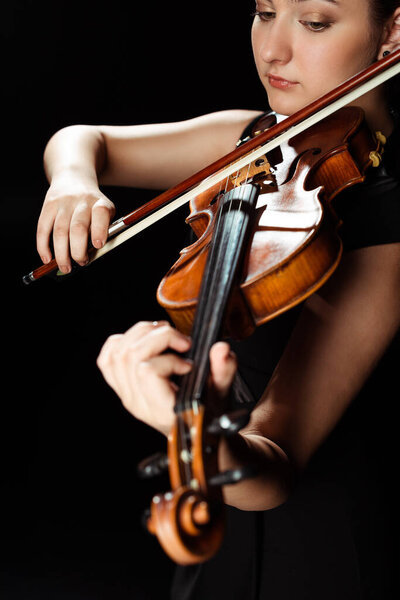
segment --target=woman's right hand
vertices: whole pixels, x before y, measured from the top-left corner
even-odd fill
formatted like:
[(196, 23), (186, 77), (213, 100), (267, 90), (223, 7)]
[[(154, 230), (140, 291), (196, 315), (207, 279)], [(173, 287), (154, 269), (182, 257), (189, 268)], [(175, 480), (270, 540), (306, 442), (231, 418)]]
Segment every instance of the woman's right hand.
[(71, 258), (83, 267), (89, 259), (87, 254), (89, 235), (94, 248), (100, 248), (106, 243), (109, 224), (115, 213), (115, 206), (98, 188), (97, 182), (69, 174), (53, 178), (52, 182), (46, 196), (38, 222), (37, 233), (37, 249), (42, 260), (46, 265), (52, 258), (52, 253), (50, 247), (50, 239), (52, 233), (55, 258), (60, 269), (64, 273), (69, 273), (71, 269)]

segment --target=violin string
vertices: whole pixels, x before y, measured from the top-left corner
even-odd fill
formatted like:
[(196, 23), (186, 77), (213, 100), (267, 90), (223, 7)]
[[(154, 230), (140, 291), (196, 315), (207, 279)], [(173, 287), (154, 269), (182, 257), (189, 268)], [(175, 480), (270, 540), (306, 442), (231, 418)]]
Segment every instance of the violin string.
[[(201, 307), (202, 315), (207, 315), (214, 301), (215, 295), (214, 291), (215, 281), (214, 271), (216, 265), (220, 264), (220, 257), (222, 249), (220, 241), (217, 237), (220, 227), (224, 207), (223, 204), (223, 195), (220, 200), (217, 212), (213, 238), (208, 248), (209, 254), (207, 261), (207, 271), (203, 277), (205, 286), (207, 286), (207, 294), (205, 300), (205, 304)], [(204, 355), (209, 349), (203, 346), (203, 338), (201, 329), (197, 339), (193, 340), (195, 346), (194, 361), (196, 368), (196, 372), (193, 377), (190, 393), (187, 399), (194, 411), (198, 413), (198, 404), (196, 394), (199, 393), (199, 387), (197, 381), (202, 378), (203, 372), (203, 368), (198, 366), (198, 357)], [(225, 190), (227, 190), (228, 182), (226, 179)], [(209, 281), (211, 281), (211, 287), (209, 287)]]
[[(190, 467), (188, 459), (191, 455), (191, 450), (189, 447), (188, 438), (192, 436), (187, 436), (186, 431), (188, 427), (192, 435), (197, 433), (194, 426), (192, 395), (193, 395), (193, 384), (190, 380), (195, 378), (185, 377), (182, 383), (186, 389), (184, 393), (184, 416), (177, 412), (177, 432), (179, 436), (181, 452), (180, 452), (182, 460), (180, 461), (183, 466), (184, 475), (188, 484), (192, 479), (191, 467)], [(223, 180), (219, 182), (219, 188), (217, 197), (221, 197), (223, 185), (225, 186), (225, 193), (230, 179), (227, 177), (224, 184)], [(175, 263), (169, 272), (172, 275), (177, 272), (178, 267)], [(217, 209), (217, 219), (216, 226), (218, 226), (221, 213)], [(194, 369), (196, 369), (196, 365), (194, 360)], [(194, 339), (192, 343), (197, 343)]]
[[(221, 244), (213, 244), (212, 249), (213, 255), (211, 259), (216, 265), (221, 264), (221, 258), (227, 249)], [(207, 297), (208, 303), (212, 305), (214, 303), (216, 292), (215, 287), (218, 283), (218, 278), (214, 278), (212, 281), (212, 287)], [(220, 228), (221, 219), (222, 219), (224, 211), (221, 204), (221, 209), (218, 210), (218, 216), (215, 230), (218, 232)], [(230, 177), (228, 176), (225, 178), (224, 193), (226, 193), (229, 185)], [(233, 187), (236, 187), (237, 180), (241, 171), (239, 169), (234, 176)], [(229, 239), (231, 238), (233, 226), (234, 226), (233, 220), (230, 220), (230, 226)], [(231, 212), (233, 203), (233, 199), (231, 197), (227, 212)], [(204, 348), (202, 348), (200, 353), (204, 354)], [(210, 348), (205, 348), (206, 352), (209, 352)], [(219, 201), (223, 203), (223, 198)], [(240, 208), (241, 206), (241, 200), (240, 202)], [(221, 184), (220, 191), (222, 186)]]
[[(186, 397), (185, 404), (185, 408), (189, 417), (190, 424), (190, 428), (194, 427), (193, 426), (193, 412), (198, 413), (198, 404), (192, 402), (193, 394), (193, 382), (189, 390), (189, 393)], [(225, 183), (223, 179), (219, 184), (219, 189), (217, 194), (217, 198), (220, 198), (221, 202), (224, 193), (226, 193), (228, 187), (229, 181), (229, 177), (226, 177)], [(216, 213), (216, 222), (214, 225), (214, 229), (218, 230), (220, 223), (222, 210), (219, 210), (219, 204)], [(211, 248), (215, 248), (211, 241)], [(197, 344), (197, 340), (192, 342)], [(196, 359), (194, 363), (196, 369)], [(223, 187), (224, 187), (224, 191), (222, 192)], [(193, 381), (196, 379), (193, 377)]]
[[(193, 442), (190, 449), (188, 445), (188, 439), (192, 439), (194, 435), (201, 435), (194, 427), (194, 415), (198, 415), (200, 397), (205, 380), (206, 374), (209, 370), (209, 351), (217, 335), (216, 331), (211, 333), (211, 338), (207, 339), (207, 335), (202, 335), (207, 328), (201, 328), (197, 339), (192, 339), (195, 350), (193, 357), (194, 363), (194, 369), (185, 380), (185, 389), (183, 395), (184, 415), (183, 419), (178, 412), (177, 423), (181, 444), (181, 463), (187, 484), (191, 485), (195, 475), (192, 471), (193, 451)], [(205, 306), (200, 307), (207, 322), (214, 309), (214, 304), (218, 295), (220, 283), (220, 274), (215, 275), (217, 265), (223, 265), (223, 259), (231, 250), (230, 245), (235, 243), (231, 240), (237, 239), (237, 230), (239, 226), (243, 230), (243, 222), (239, 215), (242, 208), (244, 196), (244, 187), (235, 185), (241, 172), (237, 171), (233, 187), (241, 187), (237, 194), (231, 197), (228, 205), (224, 204), (223, 196), (221, 197), (216, 217), (215, 234), (209, 247), (210, 256), (207, 261), (207, 272), (204, 276), (211, 278), (211, 285), (206, 296)], [(222, 241), (218, 238), (220, 231), (221, 219), (232, 211), (234, 199), (240, 201), (234, 216), (229, 219), (229, 231), (223, 230)], [(248, 181), (250, 166), (249, 164), (244, 182)], [(225, 192), (228, 187), (229, 179), (225, 180)], [(188, 427), (191, 435), (185, 435)]]
[[(189, 393), (186, 397), (186, 414), (188, 415), (190, 428), (194, 434), (198, 434), (193, 426), (194, 414), (199, 415), (199, 405), (196, 393), (200, 393), (198, 380), (202, 378), (202, 369), (198, 369), (198, 358), (195, 356), (194, 364), (196, 365), (197, 375), (192, 378)], [(218, 264), (220, 263), (220, 255), (223, 248), (220, 244), (213, 243), (214, 241), (214, 237), (210, 245), (212, 249), (208, 250), (212, 253), (209, 260)], [(214, 226), (215, 231), (219, 231), (223, 211), (222, 206), (218, 206), (216, 222)], [(208, 345), (204, 348), (202, 344), (195, 340), (197, 350), (197, 354), (204, 355), (205, 351), (209, 355), (209, 350)], [(221, 198), (219, 204), (223, 203), (223, 196), (222, 192), (223, 184), (221, 180), (217, 197)], [(207, 297), (208, 302), (213, 303), (215, 294), (211, 289)], [(224, 195), (227, 191), (229, 182), (229, 177), (226, 177), (224, 187)], [(234, 186), (239, 175), (239, 171), (237, 171), (235, 179)], [(207, 305), (204, 312), (207, 314), (210, 309)], [(228, 210), (231, 211), (232, 200)], [(218, 251), (215, 255), (215, 248)], [(206, 362), (208, 364), (208, 356)]]
[[(227, 250), (225, 246), (221, 244), (213, 244), (212, 251), (215, 256), (209, 257), (216, 265), (221, 264), (221, 258), (226, 251)], [(214, 278), (213, 283), (212, 281), (213, 286), (209, 292), (207, 299), (211, 306), (215, 300), (217, 290), (215, 288), (218, 283), (218, 278)], [(230, 218), (230, 230), (227, 240), (232, 239), (232, 232), (235, 227), (237, 228), (238, 216), (236, 220)], [(241, 209), (244, 195), (241, 189), (238, 196), (235, 200), (239, 200), (239, 207), (235, 214), (239, 216)], [(216, 232), (221, 222), (223, 211), (219, 209), (216, 227)], [(236, 173), (233, 186), (237, 188), (236, 184), (241, 171), (239, 169)], [(199, 381), (202, 375), (200, 372), (199, 376), (194, 381), (194, 386), (199, 388)], [(229, 205), (227, 210), (228, 214), (232, 210), (233, 202), (233, 197), (231, 197)], [(200, 354), (204, 354), (204, 351), (209, 352), (210, 348), (203, 348), (200, 343)], [(247, 173), (244, 181), (247, 182), (250, 169), (250, 165), (247, 165)], [(225, 193), (229, 183), (229, 176), (225, 180)], [(199, 410), (196, 401), (194, 404), (194, 410)], [(210, 309), (206, 306), (206, 311)]]
[[(201, 435), (194, 426), (194, 414), (199, 415), (199, 405), (196, 396), (198, 389), (197, 381), (202, 373), (202, 365), (199, 364), (199, 356), (204, 356), (204, 352), (209, 350), (203, 347), (202, 339), (200, 328), (200, 336), (193, 337), (192, 344), (194, 345), (193, 362), (194, 365), (192, 373), (188, 376), (188, 389), (184, 399), (185, 405), (185, 412), (188, 418), (191, 435)], [(209, 278), (213, 270), (210, 266), (218, 259), (216, 250), (217, 250), (218, 243), (211, 243), (209, 247), (210, 254), (207, 260), (207, 271), (204, 277)], [(200, 307), (203, 314), (207, 314), (209, 309), (208, 304), (213, 296), (212, 292), (206, 295), (206, 305)], [(193, 479), (193, 475), (188, 467), (188, 464), (185, 464), (185, 475), (189, 483)], [(221, 217), (221, 210), (219, 205), (217, 212), (216, 224), (215, 225), (217, 232)], [(202, 318), (197, 313), (199, 312), (196, 309), (196, 318)], [(194, 458), (193, 453), (188, 455), (193, 460)], [(213, 235), (212, 241), (216, 242)]]
[[(178, 412), (177, 417), (177, 427), (181, 445), (181, 455), (186, 482), (190, 484), (193, 476), (190, 464), (193, 457), (188, 446), (188, 437), (185, 432), (188, 426), (192, 436), (198, 434), (194, 427), (194, 414), (198, 414), (199, 406), (196, 396), (193, 399), (193, 395), (199, 390), (199, 382), (203, 377), (203, 369), (198, 369), (198, 360), (195, 356), (194, 364), (194, 368), (197, 372), (192, 377), (186, 378), (185, 384), (188, 389), (184, 396), (184, 418)], [(224, 244), (216, 243), (211, 245), (211, 253), (210, 260), (217, 264), (221, 264), (221, 257), (227, 250)], [(212, 279), (212, 286), (207, 298), (205, 313), (211, 310), (216, 296), (216, 285), (219, 285), (218, 278)], [(193, 340), (197, 347), (197, 354), (204, 355), (205, 351), (208, 354), (210, 349), (207, 343), (205, 348), (197, 340)], [(217, 209), (217, 217), (215, 226), (218, 233), (223, 213), (223, 205)], [(232, 239), (232, 231), (237, 225), (238, 217), (235, 219), (230, 219), (230, 231), (228, 236), (228, 240)], [(239, 192), (239, 209), (236, 213), (237, 216), (242, 208), (243, 198), (243, 194), (241, 189)], [(233, 182), (233, 187), (237, 187), (237, 181), (241, 170), (237, 170)], [(220, 202), (223, 202), (223, 195), (221, 195), (223, 181), (220, 181), (218, 196), (221, 198)], [(225, 178), (224, 193), (226, 193), (229, 183), (229, 177)], [(233, 202), (233, 198), (231, 198), (228, 208), (228, 212), (232, 211)], [(250, 163), (247, 167), (245, 182), (247, 182), (250, 168)], [(208, 363), (208, 357), (207, 355), (206, 364)]]
[[(224, 184), (224, 193), (226, 193), (228, 184), (229, 182), (229, 176), (227, 176), (224, 181), (223, 178), (219, 183), (219, 188), (217, 193), (214, 197), (219, 197), (222, 193), (222, 188)], [(179, 268), (179, 266), (175, 262), (174, 265), (170, 268), (169, 273), (170, 276), (173, 276)], [(217, 217), (219, 217), (219, 213), (217, 211)]]
[[(228, 249), (227, 244), (233, 244), (232, 239), (237, 239), (237, 231), (239, 226), (242, 232), (244, 225), (243, 221), (240, 217), (240, 210), (237, 210), (233, 219), (231, 219), (230, 232), (225, 238), (225, 244), (218, 244), (216, 258), (217, 264), (222, 264), (222, 257), (226, 254)], [(217, 288), (220, 284), (218, 277), (214, 277), (212, 281), (212, 285), (208, 295), (208, 309), (211, 311), (215, 302), (218, 292)], [(205, 360), (204, 356), (205, 354), (204, 350), (208, 353), (209, 349), (207, 341), (197, 346), (202, 349), (199, 353), (202, 357), (203, 365)], [(235, 200), (239, 200), (239, 207), (241, 208), (243, 204), (244, 194), (244, 187), (238, 186), (241, 187)], [(201, 389), (202, 372), (199, 369), (195, 383), (195, 389)], [(229, 209), (230, 210), (233, 203), (233, 199), (231, 199)], [(205, 327), (203, 337), (206, 337), (207, 331)]]
[[(230, 220), (230, 229), (228, 237), (228, 243), (232, 243), (231, 239), (238, 239), (233, 236), (234, 229), (237, 229), (240, 220), (239, 216), (241, 212), (244, 198), (244, 189), (243, 184), (248, 182), (251, 165), (251, 162), (247, 166), (247, 171), (243, 182), (236, 186), (236, 184), (240, 174), (240, 170), (237, 171), (234, 180), (234, 188), (238, 187), (241, 188), (235, 200), (239, 200), (239, 206), (235, 213), (235, 218)], [(218, 278), (214, 278), (212, 282), (213, 286), (208, 296), (209, 303), (213, 303), (217, 293), (216, 286), (220, 284)], [(217, 264), (221, 264), (221, 255), (225, 254), (229, 249), (222, 244), (218, 244), (218, 254), (216, 260)], [(228, 208), (228, 213), (231, 212), (234, 200), (232, 195)], [(227, 189), (229, 181), (229, 177), (226, 178), (225, 191)], [(222, 217), (222, 209), (219, 213), (219, 221)], [(206, 347), (206, 352), (209, 352), (210, 348)], [(243, 230), (243, 220), (241, 227)], [(197, 386), (199, 386), (199, 381), (197, 381)], [(201, 352), (204, 353), (204, 348)]]

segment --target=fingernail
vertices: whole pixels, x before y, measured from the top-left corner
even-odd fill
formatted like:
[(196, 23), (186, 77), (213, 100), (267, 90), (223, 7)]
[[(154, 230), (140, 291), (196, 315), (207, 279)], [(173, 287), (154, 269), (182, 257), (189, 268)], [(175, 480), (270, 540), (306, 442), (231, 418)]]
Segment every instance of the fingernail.
[(62, 265), (61, 267), (60, 265), (60, 270), (64, 273), (66, 274), (70, 273), (71, 269), (71, 267), (67, 265)]
[(44, 264), (48, 264), (50, 262), (50, 258), (46, 256), (41, 256), (41, 259)]
[(103, 247), (104, 243), (103, 241), (98, 239), (99, 240), (94, 240), (93, 244), (95, 248), (99, 249)]

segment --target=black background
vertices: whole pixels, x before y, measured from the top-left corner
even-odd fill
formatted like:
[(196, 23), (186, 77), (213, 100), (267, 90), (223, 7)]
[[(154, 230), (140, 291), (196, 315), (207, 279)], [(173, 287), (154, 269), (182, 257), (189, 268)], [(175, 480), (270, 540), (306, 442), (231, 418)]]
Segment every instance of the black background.
[[(16, 0), (2, 5), (1, 33), (3, 42), (1, 231), (2, 399), (0, 405), (1, 474), (0, 507), (0, 596), (6, 600), (145, 600), (167, 595), (173, 565), (141, 524), (142, 511), (149, 506), (152, 495), (168, 486), (164, 479), (145, 482), (138, 479), (135, 466), (143, 458), (166, 447), (163, 437), (130, 416), (104, 381), (94, 362), (104, 341), (112, 333), (124, 331), (138, 320), (165, 317), (154, 296), (158, 283), (186, 241), (185, 207), (62, 283), (47, 277), (27, 287), (22, 282), (22, 276), (40, 264), (35, 248), (36, 221), (48, 186), (41, 167), (45, 142), (61, 127), (78, 123), (130, 124), (179, 120), (226, 108), (267, 109), (265, 96), (252, 61), (250, 37), (252, 1), (235, 5), (206, 0), (194, 5), (183, 1), (165, 4), (62, 0)], [(388, 480), (399, 470), (394, 460), (398, 425), (390, 412), (381, 411), (378, 418), (374, 406), (369, 420), (374, 437), (392, 431), (380, 446)], [(152, 191), (110, 188), (104, 190), (116, 204), (119, 217), (154, 196)], [(390, 394), (383, 398), (380, 384), (376, 396), (387, 406), (396, 399), (394, 383)], [(389, 509), (385, 531), (389, 537), (396, 528)], [(388, 504), (393, 507), (397, 499), (393, 496)]]
[[(134, 321), (163, 317), (155, 299), (156, 284), (175, 259), (185, 238), (184, 209), (61, 284), (47, 277), (26, 288), (20, 277), (41, 264), (35, 250), (35, 227), (47, 186), (41, 165), (45, 143), (57, 129), (75, 123), (126, 124), (180, 120), (223, 108), (265, 108), (265, 98), (252, 61), (250, 39), (252, 2), (242, 2), (240, 7), (208, 0), (193, 5), (186, 2), (160, 3), (18, 0), (2, 4), (3, 72), (2, 166), (2, 307), (3, 327), (1, 427), (1, 592), (3, 599), (125, 599), (158, 598), (168, 587), (172, 566), (153, 538), (143, 530), (139, 519), (154, 493), (164, 488), (165, 481), (142, 482), (136, 476), (137, 461), (166, 446), (161, 436), (133, 419), (122, 407), (97, 370), (95, 360), (107, 335), (126, 330)], [(109, 188), (106, 192), (117, 205), (119, 217), (154, 195), (148, 191)]]

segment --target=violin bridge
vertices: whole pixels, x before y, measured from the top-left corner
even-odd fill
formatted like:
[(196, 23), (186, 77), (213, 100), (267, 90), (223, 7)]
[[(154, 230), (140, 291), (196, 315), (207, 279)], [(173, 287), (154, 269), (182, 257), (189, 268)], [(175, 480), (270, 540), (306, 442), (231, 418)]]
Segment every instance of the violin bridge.
[(255, 176), (262, 176), (266, 179), (270, 180), (274, 180), (273, 172), (270, 164), (265, 154), (264, 156), (260, 157), (250, 163), (246, 166), (231, 174), (230, 179), (234, 187), (237, 187), (245, 183), (251, 183)]

